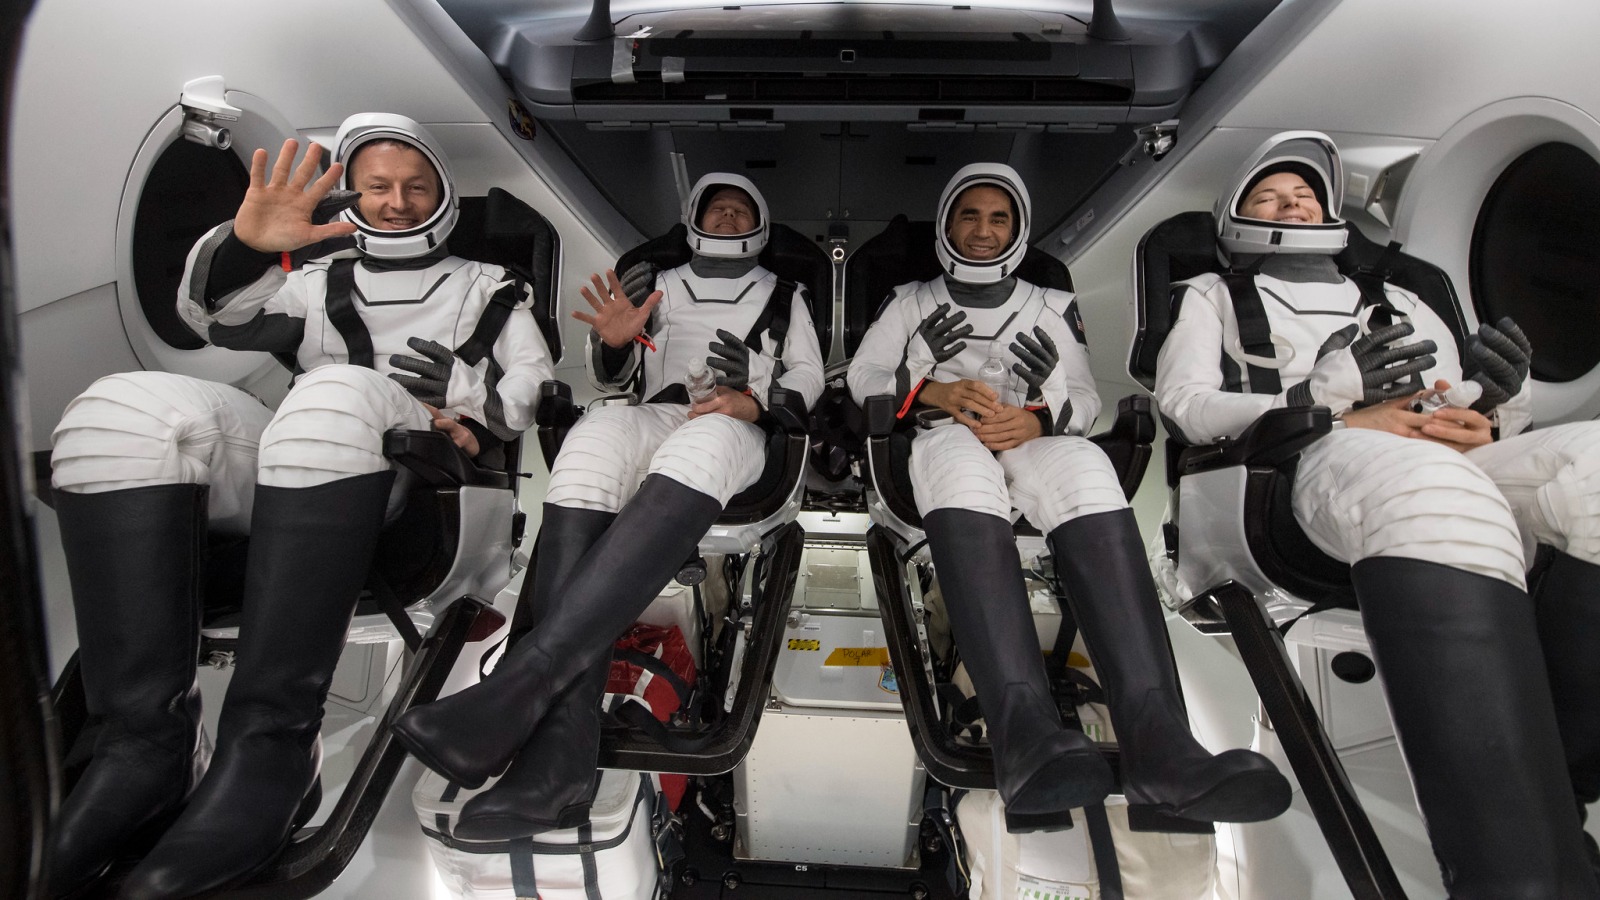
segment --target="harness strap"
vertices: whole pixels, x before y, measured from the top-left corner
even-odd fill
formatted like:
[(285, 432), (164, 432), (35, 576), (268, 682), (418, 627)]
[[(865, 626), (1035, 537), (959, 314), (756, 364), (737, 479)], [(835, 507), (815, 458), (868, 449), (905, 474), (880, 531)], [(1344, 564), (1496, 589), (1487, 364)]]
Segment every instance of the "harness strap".
[(474, 366), (489, 354), (512, 313), (516, 310), (520, 298), (523, 294), (525, 283), (518, 277), (491, 295), (489, 304), (485, 308), (473, 332), (455, 352), (467, 365)]
[[(1265, 359), (1276, 358), (1271, 338), (1271, 328), (1259, 290), (1255, 282), (1255, 271), (1247, 270), (1224, 273), (1222, 277), (1229, 290), (1242, 348), (1246, 354)], [(1278, 372), (1274, 369), (1246, 363), (1250, 393), (1276, 395), (1283, 389)]]
[(350, 364), (374, 369), (374, 352), (370, 334), (352, 301), (354, 282), (354, 270), (357, 260), (353, 258), (335, 259), (328, 268), (326, 293), (324, 304), (328, 319), (345, 343), (349, 356)]
[(774, 342), (773, 357), (780, 359), (790, 322), (791, 301), (797, 286), (795, 282), (779, 278), (769, 297), (767, 304), (743, 341), (756, 353), (762, 352), (761, 334), (771, 331)]

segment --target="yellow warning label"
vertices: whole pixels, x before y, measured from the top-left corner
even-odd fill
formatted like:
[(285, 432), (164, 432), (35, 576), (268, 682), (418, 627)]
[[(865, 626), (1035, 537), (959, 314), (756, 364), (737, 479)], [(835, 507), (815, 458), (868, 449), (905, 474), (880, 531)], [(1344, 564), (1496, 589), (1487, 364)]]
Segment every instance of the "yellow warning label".
[(890, 661), (887, 647), (839, 647), (833, 649), (824, 661), (823, 666), (887, 666)]
[(813, 639), (789, 639), (787, 643), (787, 649), (791, 650), (806, 651), (820, 651), (820, 641)]

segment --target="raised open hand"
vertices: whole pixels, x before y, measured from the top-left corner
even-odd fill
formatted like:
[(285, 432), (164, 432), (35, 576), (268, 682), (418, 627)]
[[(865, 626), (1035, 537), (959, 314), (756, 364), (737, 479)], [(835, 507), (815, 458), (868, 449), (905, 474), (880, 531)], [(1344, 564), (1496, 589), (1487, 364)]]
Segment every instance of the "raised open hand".
[(606, 345), (618, 349), (622, 348), (643, 332), (655, 307), (665, 295), (659, 290), (653, 292), (638, 305), (634, 303), (614, 271), (607, 269), (604, 282), (599, 274), (590, 275), (593, 291), (587, 286), (581, 288), (580, 293), (593, 309), (593, 315), (579, 310), (573, 312), (573, 317), (590, 325)]
[[(299, 167), (293, 167), (293, 158), (298, 149), (298, 141), (287, 139), (272, 169), (270, 182), (267, 177), (267, 151), (257, 148), (252, 157), (249, 187), (233, 222), (234, 236), (253, 249), (263, 252), (293, 251), (328, 239), (355, 234), (357, 226), (348, 222), (314, 223), (318, 205), (337, 185), (343, 166), (335, 162), (321, 177), (316, 177), (322, 146), (312, 143)], [(344, 198), (341, 202), (353, 202), (353, 198)]]

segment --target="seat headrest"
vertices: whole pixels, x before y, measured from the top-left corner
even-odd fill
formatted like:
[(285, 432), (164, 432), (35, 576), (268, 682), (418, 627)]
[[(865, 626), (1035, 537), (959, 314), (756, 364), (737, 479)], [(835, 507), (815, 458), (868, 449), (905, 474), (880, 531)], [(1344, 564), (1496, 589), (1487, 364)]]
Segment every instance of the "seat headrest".
[(533, 312), (552, 355), (552, 362), (559, 362), (562, 354), (561, 332), (554, 300), (555, 265), (559, 255), (559, 235), (544, 217), (521, 200), (500, 188), (491, 188), (486, 197), (461, 197), (459, 217), (448, 240), (449, 252), (462, 258), (501, 266), (529, 283), (534, 302)]
[[(875, 320), (885, 299), (894, 288), (905, 283), (931, 280), (943, 272), (936, 252), (934, 223), (930, 221), (911, 221), (902, 214), (894, 217), (884, 230), (860, 245), (846, 261), (845, 294), (845, 349), (847, 355), (853, 355), (866, 331)], [(1065, 263), (1030, 245), (1016, 272), (1018, 278), (1043, 287), (1068, 291), (1073, 290), (1071, 277)]]
[[(1181, 213), (1157, 224), (1145, 234), (1136, 248), (1135, 285), (1137, 322), (1128, 365), (1129, 374), (1146, 388), (1154, 389), (1157, 357), (1178, 313), (1173, 306), (1172, 284), (1209, 272), (1223, 273), (1230, 270), (1218, 252), (1214, 218), (1210, 210)], [(1349, 276), (1363, 271), (1381, 274), (1384, 280), (1417, 294), (1448, 326), (1459, 348), (1467, 332), (1458, 297), (1448, 276), (1440, 268), (1413, 256), (1377, 244), (1351, 224), (1346, 248), (1334, 257), (1341, 271)]]

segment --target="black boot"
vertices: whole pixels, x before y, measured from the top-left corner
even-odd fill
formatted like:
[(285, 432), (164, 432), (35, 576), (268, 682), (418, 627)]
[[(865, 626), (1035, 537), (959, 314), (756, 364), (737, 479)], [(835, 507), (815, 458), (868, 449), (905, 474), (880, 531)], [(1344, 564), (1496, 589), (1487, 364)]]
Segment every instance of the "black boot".
[(996, 515), (946, 507), (926, 514), (923, 521), (954, 639), (983, 709), (993, 756), (997, 789), (1004, 801), (1007, 830), (1013, 833), (1071, 827), (1071, 810), (1102, 801), (1113, 787), (1113, 774), (1094, 743), (1079, 731), (1064, 728), (1052, 699), (1021, 572), (1021, 565), (1010, 523)]
[(1439, 564), (1405, 558), (1373, 557), (1356, 562), (1351, 572), (1367, 633), (1420, 808), (1449, 896), (1455, 900), (1506, 900), (1510, 898), (1597, 898), (1600, 891), (1587, 863), (1570, 790), (1531, 603), (1524, 591), (1504, 581)]
[(154, 839), (171, 820), (206, 768), (199, 746), (200, 696), (195, 684), (206, 533), (207, 488), (203, 485), (172, 484), (95, 493), (57, 492), (56, 506), (71, 585), (79, 640), (79, 660), (89, 714), (103, 720), (91, 763), (60, 810), (51, 832), (51, 888), (56, 897), (76, 893), (100, 877), (125, 847)]
[(1131, 508), (1077, 517), (1059, 526), (1048, 536), (1054, 563), (1104, 691), (1121, 751), (1123, 790), (1129, 804), (1150, 806), (1162, 812), (1197, 821), (1252, 822), (1275, 818), (1289, 807), (1292, 791), (1288, 781), (1265, 756), (1241, 748), (1213, 755), (1193, 738), (1180, 693), (1161, 607)]
[[(1586, 817), (1588, 806), (1600, 800), (1600, 567), (1556, 551), (1533, 589), (1538, 630), (1549, 678), (1557, 722), (1581, 823)], [(1600, 874), (1600, 850), (1591, 834), (1583, 834), (1591, 867)]]
[(244, 881), (269, 863), (282, 850), (296, 824), (310, 817), (319, 801), (320, 731), (324, 702), (355, 605), (369, 569), (395, 474), (391, 471), (346, 478), (318, 486), (298, 489), (257, 486), (236, 664), (221, 713), (214, 762), (182, 816), (125, 882), (122, 898), (187, 898)]
[(594, 564), (579, 566), (562, 591), (561, 611), (502, 658), (494, 671), (480, 683), (404, 714), (393, 727), (398, 740), (429, 768), (464, 787), (475, 788), (505, 769), (553, 704), (582, 674), (608, 657), (613, 643), (673, 577), (722, 510), (716, 499), (660, 474), (651, 474), (586, 557)]
[[(467, 802), (458, 819), (454, 834), (467, 840), (510, 840), (552, 830), (574, 828), (586, 822), (598, 782), (597, 764), (600, 735), (599, 706), (610, 670), (609, 654), (584, 672), (574, 685), (558, 698), (495, 786)], [(535, 631), (553, 615), (559, 615), (567, 594), (561, 590), (586, 554), (616, 518), (615, 513), (558, 506), (545, 503), (535, 567), (523, 585)]]

